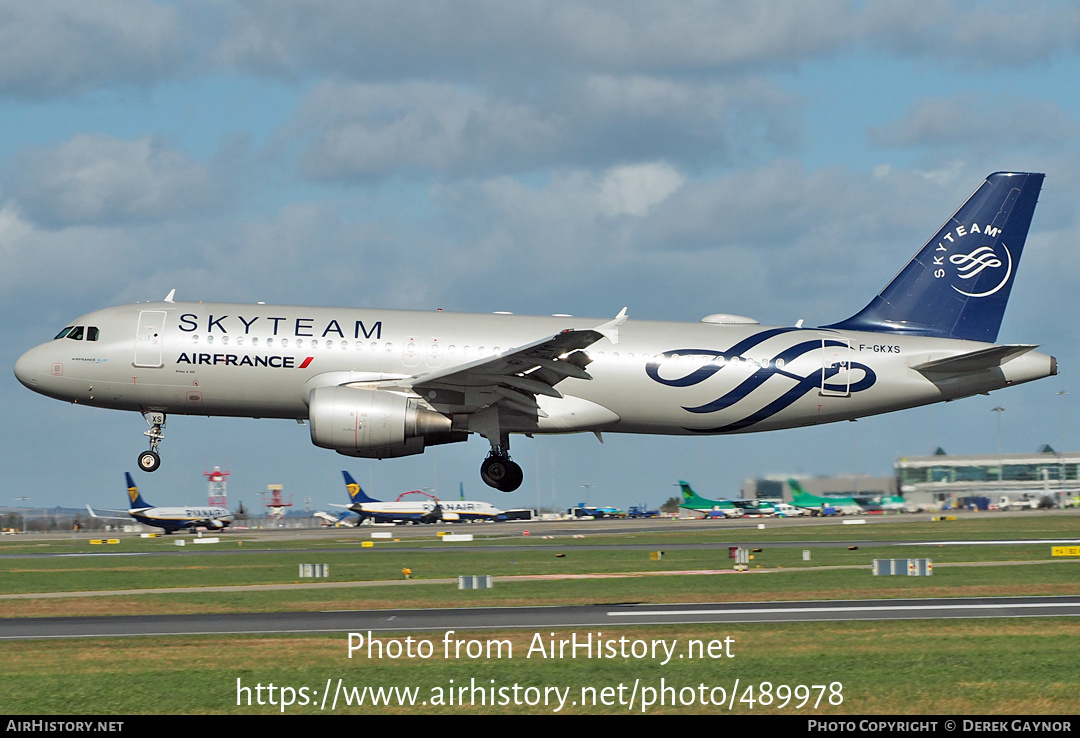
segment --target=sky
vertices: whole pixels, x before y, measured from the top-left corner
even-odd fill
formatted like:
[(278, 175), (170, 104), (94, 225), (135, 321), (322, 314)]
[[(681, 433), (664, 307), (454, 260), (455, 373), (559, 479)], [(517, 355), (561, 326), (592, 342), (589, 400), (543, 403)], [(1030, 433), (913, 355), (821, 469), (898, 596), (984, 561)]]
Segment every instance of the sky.
[(292, 0), (198, 2), (0, 0), (0, 262), (2, 441), (0, 506), (113, 506), (124, 503), (124, 476), (146, 444), (139, 414), (61, 404), (22, 388), (11, 371), (18, 356), (89, 310), (176, 295), (176, 299), (612, 317), (625, 305), (631, 318), (693, 322), (718, 311), (750, 316), (767, 325), (827, 325), (860, 311), (991, 171), (1038, 171), (1047, 176), (998, 342), (1039, 344), (1060, 361), (1060, 376), (962, 401), (823, 427), (707, 438), (594, 435), (515, 438), (511, 451), (526, 480), (512, 495), (489, 490), (478, 477), (488, 443), (479, 437), (398, 460), (351, 459), (311, 445), (307, 428), (289, 421), (169, 416), (160, 470), (136, 478), (153, 504), (191, 504), (205, 500), (204, 472), (216, 465), (230, 471), (230, 502), (256, 508), (268, 484), (281, 484), (297, 508), (346, 501), (340, 471), (348, 468), (373, 497), (388, 499), (418, 487), (506, 506), (662, 504), (684, 478), (706, 497), (736, 496), (744, 478), (768, 475), (890, 474), (898, 456), (963, 453), (1032, 452), (1044, 443), (1077, 450), (1080, 394), (1075, 285), (1080, 283), (1080, 93), (1080, 8), (1071, 2), (693, 0), (684, 2), (493, 1), (335, 2)]

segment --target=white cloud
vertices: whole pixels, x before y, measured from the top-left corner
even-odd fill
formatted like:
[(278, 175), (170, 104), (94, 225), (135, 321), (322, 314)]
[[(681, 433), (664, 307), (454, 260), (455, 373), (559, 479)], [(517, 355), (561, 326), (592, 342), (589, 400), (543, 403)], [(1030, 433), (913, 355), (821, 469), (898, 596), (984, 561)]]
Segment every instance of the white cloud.
[(144, 86), (175, 74), (178, 67), (194, 49), (183, 45), (183, 24), (174, 8), (147, 0), (102, 0), (88, 3), (59, 0), (4, 0), (0, 5), (0, 92), (29, 97), (36, 97), (117, 84)]
[(7, 201), (14, 204), (30, 219), (54, 228), (75, 224), (116, 223), (176, 218), (218, 209), (225, 194), (221, 177), (209, 168), (193, 161), (183, 153), (167, 148), (162, 141), (149, 136), (130, 141), (97, 134), (80, 134), (57, 146), (22, 150), (16, 157), (5, 180), (4, 195)]
[(980, 150), (999, 150), (1007, 146), (1010, 150), (1057, 146), (1080, 137), (1080, 124), (1066, 113), (1056, 101), (1007, 98), (999, 95), (990, 97), (966, 93), (960, 93), (948, 98), (922, 98), (911, 103), (903, 117), (883, 126), (871, 126), (867, 132), (871, 142), (888, 147), (931, 146)]
[(626, 214), (637, 216), (646, 215), (652, 208), (665, 200), (685, 183), (685, 178), (676, 170), (666, 163), (652, 163), (642, 165), (618, 167), (608, 172), (600, 184), (600, 191), (605, 204), (605, 212), (611, 215)]
[(590, 166), (601, 169), (624, 164), (665, 160), (696, 169), (729, 159), (737, 151), (789, 150), (797, 137), (789, 120), (801, 101), (771, 84), (758, 79), (723, 82), (687, 82), (637, 77), (588, 76), (548, 91), (532, 90), (525, 100), (443, 83), (415, 82), (396, 84), (324, 83), (309, 94), (292, 124), (280, 132), (279, 139), (305, 142), (299, 163), (304, 174), (315, 181), (363, 182), (394, 176), (488, 177), (500, 174), (515, 174), (547, 167)]

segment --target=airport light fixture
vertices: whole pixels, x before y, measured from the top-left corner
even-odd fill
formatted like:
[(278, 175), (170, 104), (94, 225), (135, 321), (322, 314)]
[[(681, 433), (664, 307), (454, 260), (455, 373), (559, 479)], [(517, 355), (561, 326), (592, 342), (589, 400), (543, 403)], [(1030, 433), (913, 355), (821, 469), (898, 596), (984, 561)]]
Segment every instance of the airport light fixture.
[(997, 453), (1000, 458), (1002, 452), (1002, 436), (1001, 413), (1005, 411), (1005, 408), (1001, 406), (996, 406), (990, 411), (997, 413)]

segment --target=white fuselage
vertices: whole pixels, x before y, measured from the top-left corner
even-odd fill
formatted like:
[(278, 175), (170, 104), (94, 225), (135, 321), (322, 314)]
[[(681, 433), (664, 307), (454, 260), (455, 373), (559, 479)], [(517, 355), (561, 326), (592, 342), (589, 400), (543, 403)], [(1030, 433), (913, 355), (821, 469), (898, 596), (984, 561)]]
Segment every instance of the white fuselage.
[(234, 518), (233, 514), (225, 508), (213, 507), (146, 507), (144, 508), (132, 508), (128, 511), (132, 518), (143, 524), (168, 530), (176, 530), (184, 528), (205, 527), (209, 529), (223, 529), (232, 523)]
[[(379, 388), (509, 350), (567, 329), (588, 330), (599, 321), (570, 318), (312, 307), (164, 302), (109, 308), (80, 317), (73, 325), (96, 328), (97, 340), (59, 338), (33, 348), (19, 359), (15, 371), (21, 382), (37, 392), (70, 402), (114, 409), (214, 416), (308, 418), (308, 400), (314, 388), (346, 384)], [(605, 338), (588, 347), (590, 381), (570, 376), (557, 383), (561, 397), (538, 396), (540, 415), (502, 418), (508, 432), (551, 433), (589, 431), (672, 434), (709, 434), (762, 431), (846, 420), (980, 393), (1056, 374), (1054, 358), (1031, 350), (996, 367), (929, 377), (911, 367), (992, 346), (971, 341), (813, 328), (772, 328), (753, 323), (671, 323), (629, 320), (619, 326), (616, 344)], [(454, 408), (431, 403), (435, 410), (452, 416)]]
[(358, 514), (362, 520), (370, 518), (375, 522), (422, 522), (435, 517), (446, 522), (469, 521), (493, 521), (503, 512), (492, 504), (476, 501), (438, 501), (440, 512), (433, 516), (437, 504), (432, 501), (417, 502), (409, 501), (379, 501), (350, 504), (349, 509)]

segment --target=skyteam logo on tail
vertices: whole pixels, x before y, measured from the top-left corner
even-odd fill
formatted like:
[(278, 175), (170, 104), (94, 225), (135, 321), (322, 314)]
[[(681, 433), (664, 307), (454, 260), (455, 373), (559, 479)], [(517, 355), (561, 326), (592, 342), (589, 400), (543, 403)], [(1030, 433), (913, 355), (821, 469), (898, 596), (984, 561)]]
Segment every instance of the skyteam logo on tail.
[[(1013, 257), (1007, 246), (1003, 243), (999, 244), (1005, 255), (1004, 260), (1000, 258), (994, 243), (981, 245), (966, 253), (948, 253), (965, 237), (976, 234), (996, 239), (1001, 232), (1000, 228), (989, 225), (980, 226), (976, 221), (966, 226), (959, 226), (940, 235), (933, 259), (935, 268), (934, 277), (939, 279), (948, 276), (947, 264), (955, 267), (955, 277), (963, 282), (951, 285), (956, 292), (967, 297), (979, 298), (993, 295), (1000, 291), (1008, 283), (1013, 271)], [(996, 273), (1003, 269), (1003, 276), (991, 287), (978, 292), (970, 291), (985, 272)]]
[(973, 280), (986, 269), (1000, 269), (1004, 264), (1005, 273), (998, 283), (992, 289), (977, 293), (967, 292), (954, 285), (951, 286), (959, 293), (968, 297), (985, 297), (995, 294), (1005, 286), (1012, 274), (1013, 262), (1011, 253), (1006, 245), (1002, 242), (1001, 246), (1006, 256), (1005, 262), (998, 258), (993, 247), (989, 246), (982, 246), (967, 254), (955, 254), (949, 257), (950, 263), (957, 266), (957, 275), (960, 279)]

